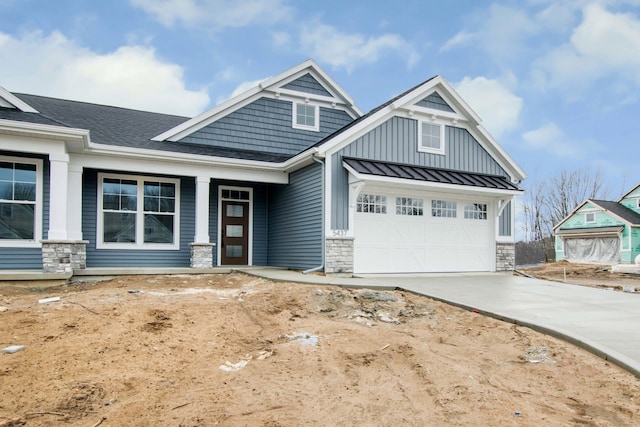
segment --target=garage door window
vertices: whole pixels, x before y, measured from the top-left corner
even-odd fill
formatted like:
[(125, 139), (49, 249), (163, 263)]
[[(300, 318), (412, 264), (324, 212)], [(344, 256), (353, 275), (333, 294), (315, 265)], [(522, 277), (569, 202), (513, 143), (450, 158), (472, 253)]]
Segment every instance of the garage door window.
[(366, 194), (362, 194), (358, 196), (357, 203), (357, 212), (367, 213), (382, 214), (387, 214), (387, 200), (386, 196), (382, 195)]
[(464, 218), (466, 219), (487, 220), (487, 205), (480, 203), (467, 203), (464, 207)]
[(431, 213), (432, 217), (456, 218), (457, 214), (457, 203), (454, 201), (436, 200), (432, 200), (432, 209)]
[(396, 197), (396, 215), (423, 216), (423, 200), (418, 198)]

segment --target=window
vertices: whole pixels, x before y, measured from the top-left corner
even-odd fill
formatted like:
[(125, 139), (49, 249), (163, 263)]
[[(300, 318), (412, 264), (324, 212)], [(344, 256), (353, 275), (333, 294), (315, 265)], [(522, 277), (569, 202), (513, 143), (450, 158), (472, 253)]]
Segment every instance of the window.
[(305, 103), (299, 103), (293, 102), (293, 128), (308, 130), (319, 131), (319, 123), (318, 106)]
[(435, 153), (436, 154), (444, 154), (444, 125), (425, 122), (420, 122), (421, 124), (419, 135), (419, 151)]
[(396, 214), (398, 215), (419, 216), (423, 216), (423, 200), (418, 198), (396, 197)]
[(464, 218), (466, 219), (487, 220), (487, 205), (480, 203), (467, 203), (464, 207)]
[(99, 208), (97, 248), (154, 249), (177, 249), (179, 245), (179, 223), (178, 219), (179, 193), (179, 180), (131, 176), (105, 175), (100, 173), (99, 182), (99, 197), (98, 204)]
[(595, 212), (588, 212), (584, 214), (585, 216), (585, 223), (596, 223)]
[(382, 214), (387, 214), (387, 201), (386, 196), (380, 195), (366, 194), (362, 194), (358, 196), (357, 203), (357, 212), (367, 213)]
[(40, 238), (41, 206), (40, 194), (42, 161), (38, 160), (4, 157), (0, 157), (0, 244), (7, 246), (37, 245)]
[(457, 217), (457, 202), (453, 201), (437, 200), (432, 200), (432, 212), (431, 210), (432, 217), (455, 218)]

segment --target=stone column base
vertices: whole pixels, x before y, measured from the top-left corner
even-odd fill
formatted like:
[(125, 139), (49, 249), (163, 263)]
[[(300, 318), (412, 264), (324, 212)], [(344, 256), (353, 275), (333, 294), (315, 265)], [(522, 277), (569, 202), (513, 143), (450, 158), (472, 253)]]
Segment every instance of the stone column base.
[(209, 243), (190, 243), (191, 251), (190, 264), (191, 268), (200, 269), (205, 269), (213, 267), (213, 249), (215, 246), (215, 244)]
[(353, 273), (354, 265), (354, 238), (325, 238), (325, 273), (329, 274), (342, 273)]
[(85, 240), (42, 240), (43, 273), (73, 273), (74, 270), (82, 270), (86, 269), (86, 245), (90, 242)]
[(496, 243), (496, 271), (513, 271), (515, 268), (515, 243)]

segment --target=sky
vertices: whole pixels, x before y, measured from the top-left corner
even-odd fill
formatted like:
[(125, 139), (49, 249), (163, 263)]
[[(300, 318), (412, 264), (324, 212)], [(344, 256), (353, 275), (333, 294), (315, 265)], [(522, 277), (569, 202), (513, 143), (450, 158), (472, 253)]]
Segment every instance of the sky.
[(449, 1), (405, 0), (398, 2), (371, 0), (328, 1), (295, 0), (0, 0), (0, 85), (8, 90), (188, 116), (194, 116), (271, 76), (274, 76), (312, 57), (355, 101), (361, 111), (368, 111), (436, 73), (447, 79), (483, 120), (483, 125), (528, 175), (528, 183), (543, 182), (563, 170), (601, 171), (614, 199), (640, 182), (640, 145), (638, 139), (640, 107), (640, 0), (453, 0)]

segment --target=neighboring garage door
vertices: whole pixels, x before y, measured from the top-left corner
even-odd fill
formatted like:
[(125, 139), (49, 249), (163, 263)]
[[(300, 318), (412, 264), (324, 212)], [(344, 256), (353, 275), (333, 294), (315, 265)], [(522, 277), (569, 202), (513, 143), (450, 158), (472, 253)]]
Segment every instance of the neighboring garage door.
[(614, 237), (569, 238), (565, 238), (564, 243), (564, 248), (565, 258), (572, 262), (614, 264), (619, 263), (620, 243), (620, 239), (616, 236)]
[(489, 271), (495, 270), (494, 227), (493, 216), (488, 212), (489, 202), (470, 202), (456, 198), (407, 196), (365, 190), (358, 198), (355, 217), (354, 268), (355, 273), (395, 273)]

